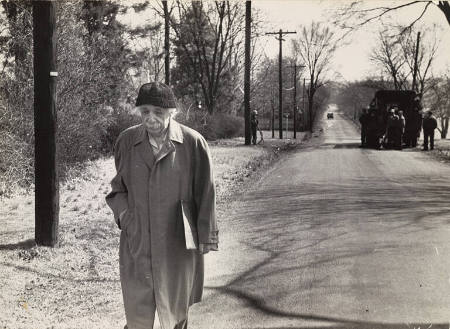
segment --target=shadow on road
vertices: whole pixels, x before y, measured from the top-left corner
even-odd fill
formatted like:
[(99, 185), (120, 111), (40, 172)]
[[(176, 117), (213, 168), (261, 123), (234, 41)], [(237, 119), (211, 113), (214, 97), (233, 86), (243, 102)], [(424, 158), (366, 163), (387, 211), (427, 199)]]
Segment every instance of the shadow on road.
[(320, 326), (296, 326), (282, 327), (278, 326), (274, 327), (250, 327), (245, 329), (433, 329), (448, 329), (450, 325), (446, 324), (418, 323), (388, 323), (384, 324), (380, 323), (362, 322), (354, 324), (350, 323), (344, 321), (343, 323), (330, 325)]
[[(358, 328), (366, 329), (409, 328), (448, 328), (448, 324), (409, 324), (372, 322), (303, 313), (302, 300), (293, 288), (305, 297), (319, 286), (334, 290), (336, 297), (359, 284), (355, 289), (379, 289), (377, 282), (339, 282), (338, 286), (326, 286), (339, 274), (316, 270), (320, 268), (332, 268), (378, 252), (398, 252), (399, 246), (395, 240), (383, 239), (366, 243), (354, 242), (356, 233), (348, 229), (372, 223), (381, 231), (377, 232), (381, 238), (385, 235), (406, 235), (442, 227), (449, 224), (448, 180), (425, 177), (415, 177), (414, 181), (398, 181), (374, 178), (351, 178), (344, 183), (309, 182), (301, 185), (268, 186), (247, 195), (234, 212), (232, 223), (241, 229), (246, 240), (241, 242), (247, 249), (265, 252), (266, 257), (223, 286), (205, 287), (241, 300), (250, 308), (269, 316), (329, 323), (323, 326), (302, 326), (289, 328)], [(293, 302), (292, 307), (282, 307), (278, 301), (286, 298)], [(285, 283), (295, 279), (295, 284)], [(277, 287), (271, 291), (272, 283)]]

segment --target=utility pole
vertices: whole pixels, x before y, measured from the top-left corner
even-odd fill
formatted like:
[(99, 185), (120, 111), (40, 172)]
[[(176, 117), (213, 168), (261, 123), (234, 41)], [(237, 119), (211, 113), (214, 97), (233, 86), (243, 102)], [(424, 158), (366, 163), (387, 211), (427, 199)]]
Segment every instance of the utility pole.
[(306, 130), (306, 126), (307, 120), (306, 121), (307, 115), (307, 113), (305, 107), (305, 78), (303, 79), (303, 83), (302, 100), (302, 109), (304, 118), (303, 122), (304, 126), (305, 131)]
[(296, 132), (297, 122), (296, 124), (297, 110), (297, 68), (302, 68), (306, 67), (303, 65), (299, 65), (295, 64), (288, 67), (294, 68), (294, 73), (293, 77), (294, 83), (294, 93), (293, 104), (294, 108), (293, 113), (293, 127), (294, 133), (293, 138), (296, 139)]
[(272, 115), (271, 119), (272, 133), (272, 138), (275, 138), (275, 134), (274, 123), (275, 119), (274, 112), (274, 97), (273, 90), (271, 87), (271, 103)]
[(310, 81), (308, 91), (308, 99), (309, 117), (310, 117), (309, 126), (310, 129), (309, 129), (312, 134), (313, 131), (313, 116), (312, 103), (310, 100), (312, 99), (310, 95), (311, 95), (312, 81), (313, 80), (309, 79)]
[(250, 103), (250, 72), (251, 60), (250, 56), (251, 30), (251, 1), (246, 1), (246, 13), (245, 17), (246, 21), (245, 26), (245, 62), (244, 85), (244, 95), (245, 117), (245, 145), (250, 145), (251, 143)]
[(277, 32), (267, 32), (266, 35), (278, 35), (278, 38), (275, 39), (279, 40), (279, 138), (281, 139), (283, 138), (282, 127), (282, 118), (283, 114), (282, 103), (282, 41), (284, 41), (283, 36), (285, 34), (296, 34), (296, 32), (282, 31), (282, 29), (281, 29)]
[(56, 153), (56, 131), (57, 127), (56, 108), (56, 84), (58, 75), (56, 65), (56, 47), (57, 37), (56, 32), (55, 1), (32, 1), (33, 13), (33, 32), (34, 96), (34, 119), (35, 141), (35, 240), (38, 245), (55, 246), (58, 242), (59, 204), (59, 188)]
[(412, 90), (415, 91), (416, 91), (416, 83), (418, 67), (418, 58), (419, 48), (420, 36), (420, 32), (418, 32), (417, 36), (417, 40), (416, 44), (415, 53), (414, 68), (413, 75)]
[(165, 29), (164, 43), (165, 57), (165, 84), (168, 85), (170, 84), (170, 43), (169, 39), (170, 35), (170, 27), (168, 6), (167, 1), (162, 1), (164, 13)]

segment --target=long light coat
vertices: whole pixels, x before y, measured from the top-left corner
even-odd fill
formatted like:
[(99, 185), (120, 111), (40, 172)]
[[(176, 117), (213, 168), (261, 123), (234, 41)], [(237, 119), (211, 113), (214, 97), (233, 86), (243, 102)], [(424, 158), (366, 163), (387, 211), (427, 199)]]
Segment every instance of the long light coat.
[[(111, 182), (112, 192), (107, 195), (106, 200), (113, 211), (117, 224), (121, 229), (119, 257), (120, 261), (120, 273), (127, 325), (130, 329), (141, 328), (152, 328), (155, 307), (164, 329), (171, 329), (178, 323), (187, 318), (189, 306), (201, 300), (203, 288), (204, 272), (203, 256), (195, 250), (186, 250), (181, 202), (185, 204), (184, 209), (190, 209), (197, 229), (199, 243), (218, 243), (218, 232), (215, 214), (215, 190), (208, 146), (203, 137), (195, 131), (171, 119), (168, 132), (168, 141), (162, 151), (156, 157), (153, 153), (144, 125), (133, 126), (120, 134), (115, 147), (115, 161), (117, 173)], [(123, 210), (127, 210), (119, 223), (119, 215)]]

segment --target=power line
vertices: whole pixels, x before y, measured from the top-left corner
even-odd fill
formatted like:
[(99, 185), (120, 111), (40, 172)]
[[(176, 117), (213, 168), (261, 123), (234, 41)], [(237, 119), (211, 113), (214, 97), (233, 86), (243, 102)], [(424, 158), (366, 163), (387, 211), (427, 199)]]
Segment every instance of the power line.
[(283, 39), (283, 35), (288, 34), (296, 34), (296, 32), (284, 31), (281, 29), (277, 32), (268, 32), (264, 34), (269, 35), (278, 35), (278, 38), (275, 39), (279, 40), (279, 138), (281, 139), (283, 138), (282, 131), (282, 117), (283, 113), (282, 106), (282, 41), (286, 41)]

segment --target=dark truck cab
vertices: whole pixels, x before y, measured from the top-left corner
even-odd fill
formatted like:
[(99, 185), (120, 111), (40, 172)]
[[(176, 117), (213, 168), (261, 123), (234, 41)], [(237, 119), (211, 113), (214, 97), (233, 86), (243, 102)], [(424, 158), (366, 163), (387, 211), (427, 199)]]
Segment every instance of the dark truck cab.
[(389, 109), (396, 107), (397, 111), (402, 111), (405, 118), (404, 141), (406, 145), (404, 146), (411, 146), (413, 138), (417, 141), (418, 136), (420, 133), (422, 118), (420, 100), (416, 92), (409, 90), (400, 91), (398, 90), (378, 90), (375, 94), (370, 106), (368, 114), (367, 127), (367, 131), (368, 147), (380, 148), (384, 139), (386, 133)]

